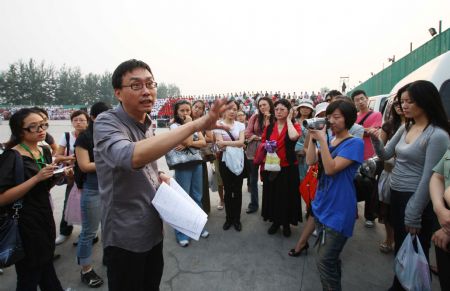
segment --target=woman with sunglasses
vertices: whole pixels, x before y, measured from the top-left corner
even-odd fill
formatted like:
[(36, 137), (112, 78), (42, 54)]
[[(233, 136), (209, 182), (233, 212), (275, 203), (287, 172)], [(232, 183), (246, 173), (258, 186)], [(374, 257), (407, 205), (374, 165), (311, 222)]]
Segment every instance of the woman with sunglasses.
[[(384, 241), (380, 243), (379, 250), (384, 253), (389, 253), (393, 251), (394, 233), (390, 219), (390, 192), (389, 183), (393, 168), (395, 164), (395, 157), (384, 162), (384, 169), (380, 176), (378, 186), (379, 191), (378, 195), (379, 199), (378, 216), (378, 222), (385, 224), (386, 237)], [(399, 102), (395, 100), (392, 105), (390, 111), (390, 117), (388, 121), (383, 124), (380, 130), (380, 138), (384, 145), (391, 139), (399, 128), (406, 122)], [(398, 99), (397, 95), (396, 99)]]
[[(6, 146), (0, 165), (0, 206), (1, 212), (10, 211), (13, 203), (22, 198), (22, 207), (19, 211), (19, 230), (26, 256), (15, 264), (17, 276), (17, 290), (36, 290), (38, 285), (42, 291), (63, 290), (53, 265), (53, 256), (55, 248), (55, 226), (52, 209), (49, 198), (50, 190), (54, 184), (53, 172), (56, 167), (52, 163), (51, 151), (46, 147), (42, 147), (38, 144), (45, 139), (48, 126), (38, 111), (26, 108), (20, 110), (13, 114), (10, 120), (11, 137)], [(16, 155), (14, 151), (18, 152), (23, 160), (24, 182), (16, 185), (15, 169)]]

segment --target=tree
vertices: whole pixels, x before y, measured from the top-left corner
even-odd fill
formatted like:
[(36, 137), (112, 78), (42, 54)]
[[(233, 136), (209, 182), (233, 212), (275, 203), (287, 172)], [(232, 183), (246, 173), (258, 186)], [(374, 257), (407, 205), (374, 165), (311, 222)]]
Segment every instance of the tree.
[(181, 94), (181, 92), (179, 88), (174, 84), (169, 84), (167, 87), (167, 94), (169, 97), (173, 97), (180, 96)]
[(168, 96), (168, 89), (165, 83), (162, 82), (158, 84), (157, 95), (157, 99), (161, 99), (169, 97)]

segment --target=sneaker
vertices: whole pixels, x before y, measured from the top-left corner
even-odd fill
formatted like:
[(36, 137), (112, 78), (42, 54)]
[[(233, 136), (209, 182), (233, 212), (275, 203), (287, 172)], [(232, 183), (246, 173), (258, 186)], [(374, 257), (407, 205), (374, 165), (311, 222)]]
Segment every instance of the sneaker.
[(68, 236), (60, 234), (59, 234), (57, 238), (55, 240), (55, 245), (59, 245), (65, 242), (68, 238)]
[(187, 240), (182, 240), (178, 242), (181, 247), (187, 247), (189, 245), (189, 241)]
[(367, 220), (365, 222), (365, 227), (368, 228), (373, 228), (375, 225), (373, 221)]
[(223, 206), (224, 203), (223, 202), (219, 202), (218, 206), (217, 207), (218, 210), (223, 210), (224, 208), (224, 204)]
[(318, 234), (317, 230), (313, 230), (315, 231), (311, 234), (315, 237), (319, 236), (318, 235)]
[(3, 275), (3, 269), (0, 269), (0, 275)]
[(95, 273), (93, 269), (90, 269), (92, 270), (88, 272), (83, 274), (81, 271), (81, 281), (87, 285), (91, 288), (96, 288), (101, 286), (104, 282), (102, 278)]
[(202, 234), (201, 232), (201, 237), (203, 238), (207, 238), (209, 236), (209, 232), (207, 230), (203, 230)]

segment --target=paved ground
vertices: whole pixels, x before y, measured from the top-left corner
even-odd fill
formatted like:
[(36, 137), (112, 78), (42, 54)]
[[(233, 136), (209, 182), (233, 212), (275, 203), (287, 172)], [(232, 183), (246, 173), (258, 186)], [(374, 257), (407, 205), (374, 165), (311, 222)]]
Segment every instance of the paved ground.
[[(211, 234), (209, 238), (193, 242), (186, 248), (181, 248), (176, 243), (173, 230), (166, 224), (165, 229), (164, 251), (165, 267), (160, 290), (222, 290), (226, 291), (239, 290), (321, 290), (319, 278), (315, 263), (315, 252), (312, 248), (305, 257), (291, 258), (287, 253), (295, 244), (303, 228), (302, 224), (292, 228), (292, 237), (284, 238), (280, 232), (272, 236), (267, 234), (267, 230), (270, 225), (262, 220), (259, 212), (248, 215), (244, 211), (249, 199), (246, 184), (243, 189), (242, 232), (237, 232), (232, 228), (226, 232), (222, 230), (225, 213), (216, 209), (218, 198), (217, 192), (211, 193), (212, 211), (208, 219), (207, 227)], [(358, 219), (355, 227), (354, 236), (347, 243), (342, 254), (343, 266), (343, 290), (387, 290), (393, 277), (393, 255), (386, 255), (379, 252), (378, 245), (383, 238), (383, 226), (378, 224), (374, 229), (364, 228), (362, 219)], [(58, 247), (56, 251), (62, 257), (54, 263), (63, 287), (70, 287), (74, 290), (91, 290), (80, 282), (79, 269), (76, 263), (76, 249), (72, 244), (81, 229), (76, 227), (69, 241)], [(7, 268), (0, 277), (0, 290), (15, 290), (16, 275), (13, 268)], [(56, 186), (52, 191), (55, 207), (55, 219), (59, 225), (63, 201), (63, 187)], [(94, 248), (95, 271), (106, 280), (106, 269), (101, 263), (102, 251), (100, 242)], [(433, 290), (439, 290), (437, 278), (433, 277)], [(164, 159), (158, 161), (161, 169), (167, 169)], [(99, 290), (107, 290), (107, 284), (104, 284)], [(358, 206), (361, 214), (363, 204)], [(434, 262), (434, 252), (432, 252), (432, 262)], [(310, 244), (315, 240), (311, 237)]]

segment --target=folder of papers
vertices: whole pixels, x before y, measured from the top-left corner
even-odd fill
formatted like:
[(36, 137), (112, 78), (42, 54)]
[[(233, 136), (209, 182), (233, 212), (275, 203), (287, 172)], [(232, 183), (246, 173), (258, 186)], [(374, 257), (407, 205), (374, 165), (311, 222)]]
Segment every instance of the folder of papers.
[(158, 189), (152, 201), (152, 203), (163, 220), (175, 229), (185, 234), (193, 239), (198, 240), (207, 221), (207, 215), (184, 190), (172, 177), (169, 185), (163, 182)]

